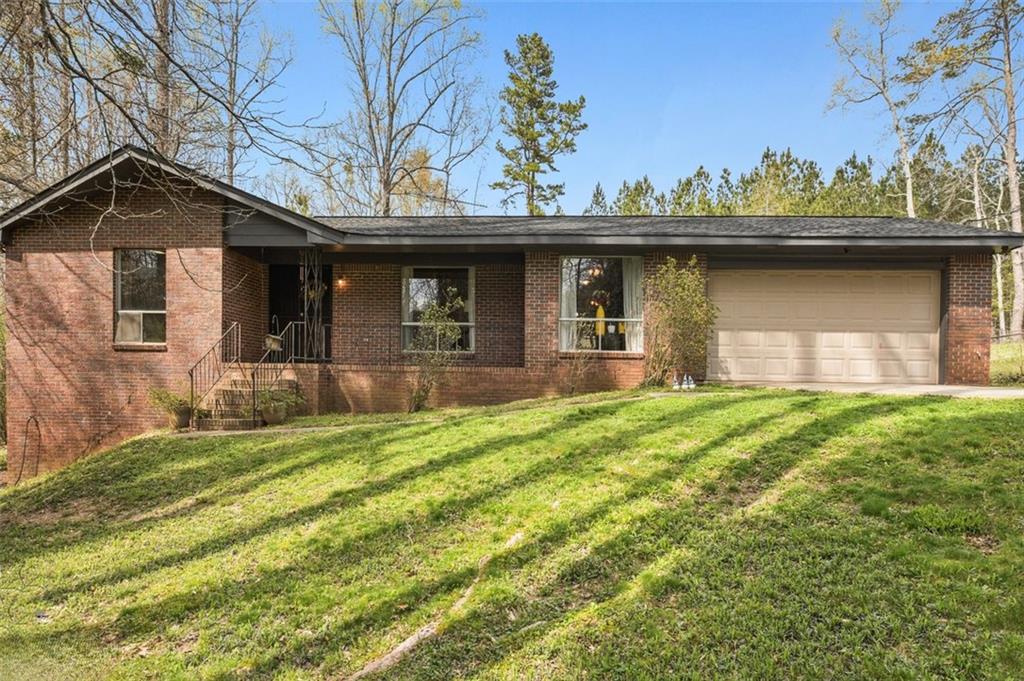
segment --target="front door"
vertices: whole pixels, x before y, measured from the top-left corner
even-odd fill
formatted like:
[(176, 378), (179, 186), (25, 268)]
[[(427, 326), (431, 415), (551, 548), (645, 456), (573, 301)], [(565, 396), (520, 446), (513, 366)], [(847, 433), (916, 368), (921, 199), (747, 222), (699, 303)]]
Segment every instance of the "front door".
[[(268, 333), (279, 335), (290, 322), (300, 323), (305, 321), (304, 310), (302, 273), (299, 265), (269, 265)], [(332, 316), (332, 300), (331, 267), (327, 264), (323, 269), (324, 292), (322, 302), (322, 320), (325, 327), (324, 340), (325, 346), (324, 357), (331, 357), (330, 336), (330, 328)]]

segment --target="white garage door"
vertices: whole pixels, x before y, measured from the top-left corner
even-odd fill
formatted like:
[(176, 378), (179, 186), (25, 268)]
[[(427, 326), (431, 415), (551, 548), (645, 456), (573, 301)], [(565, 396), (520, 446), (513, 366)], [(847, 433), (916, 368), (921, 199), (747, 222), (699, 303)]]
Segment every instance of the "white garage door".
[(842, 271), (710, 270), (709, 277), (710, 297), (721, 310), (709, 350), (709, 376), (712, 380), (782, 382), (884, 382), (937, 383), (939, 379), (939, 273), (934, 271)]

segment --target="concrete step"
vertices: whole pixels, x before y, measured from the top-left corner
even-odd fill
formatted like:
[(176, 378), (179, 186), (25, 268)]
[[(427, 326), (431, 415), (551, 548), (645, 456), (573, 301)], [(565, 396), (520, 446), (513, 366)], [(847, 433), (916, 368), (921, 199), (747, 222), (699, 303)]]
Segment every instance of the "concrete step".
[(232, 405), (251, 404), (252, 400), (252, 392), (248, 389), (234, 389), (227, 388), (215, 390), (213, 402), (216, 405), (220, 404), (225, 405)]
[(196, 424), (198, 430), (202, 431), (223, 430), (250, 430), (254, 429), (253, 419), (249, 418), (218, 418), (209, 418), (199, 419)]
[(212, 418), (250, 418), (252, 413), (251, 406), (247, 405), (236, 407), (217, 407), (212, 410)]

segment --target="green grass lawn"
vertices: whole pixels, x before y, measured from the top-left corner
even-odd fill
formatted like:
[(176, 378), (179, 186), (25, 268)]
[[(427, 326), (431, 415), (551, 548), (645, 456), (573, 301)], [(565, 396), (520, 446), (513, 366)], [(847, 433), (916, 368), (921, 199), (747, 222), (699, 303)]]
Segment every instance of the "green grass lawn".
[(990, 373), (992, 385), (1015, 385), (1024, 384), (1024, 343), (1020, 342), (992, 343)]
[(335, 419), (349, 429), (192, 439), (143, 437), (28, 485), (0, 491), (0, 678), (342, 678), (382, 655), (425, 624), (440, 618), (439, 632), (390, 669), (386, 678), (603, 678), (726, 677), (1021, 678), (1024, 672), (1024, 412), (1019, 402), (814, 394), (771, 390), (725, 390), (659, 398), (609, 393), (582, 401), (548, 400), (495, 409), (436, 412), (410, 419)]

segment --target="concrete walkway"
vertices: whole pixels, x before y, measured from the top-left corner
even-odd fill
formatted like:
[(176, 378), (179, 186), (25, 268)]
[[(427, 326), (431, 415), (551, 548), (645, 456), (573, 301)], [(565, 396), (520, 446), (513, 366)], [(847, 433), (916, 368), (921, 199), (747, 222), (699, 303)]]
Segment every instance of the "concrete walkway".
[(1024, 388), (985, 386), (939, 385), (887, 384), (829, 383), (780, 383), (736, 382), (729, 385), (743, 385), (794, 390), (826, 392), (916, 396), (929, 395), (962, 398), (1010, 399), (1024, 399)]

